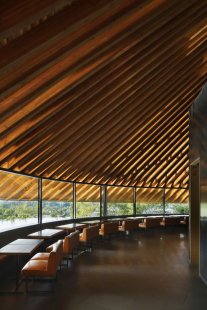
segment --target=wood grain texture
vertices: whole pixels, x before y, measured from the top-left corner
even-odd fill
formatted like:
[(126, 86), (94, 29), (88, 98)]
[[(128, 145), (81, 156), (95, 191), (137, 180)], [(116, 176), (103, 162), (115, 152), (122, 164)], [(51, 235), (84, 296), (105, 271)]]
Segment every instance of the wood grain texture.
[[(0, 90), (0, 144), (0, 167), (34, 175), (62, 180), (85, 182), (97, 184), (188, 188), (189, 108), (206, 79), (206, 68), (207, 8), (205, 0), (159, 1), (112, 0), (90, 1), (76, 0), (65, 6), (65, 1), (1, 1), (0, 8), (5, 13), (1, 22), (0, 40), (8, 39), (0, 48), (0, 73), (1, 77)], [(24, 22), (31, 26), (19, 35), (19, 30)], [(48, 13), (38, 22), (39, 17), (44, 11)]]

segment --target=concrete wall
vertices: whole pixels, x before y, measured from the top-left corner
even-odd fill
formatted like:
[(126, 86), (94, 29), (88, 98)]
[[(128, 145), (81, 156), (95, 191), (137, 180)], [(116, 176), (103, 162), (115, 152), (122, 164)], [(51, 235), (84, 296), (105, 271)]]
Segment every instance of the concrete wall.
[[(191, 241), (194, 240), (191, 244), (192, 249), (191, 250), (194, 256), (196, 251), (199, 251), (198, 255), (199, 263), (200, 275), (207, 283), (207, 84), (205, 84), (195, 101), (191, 108), (190, 113), (190, 151), (189, 158), (190, 156), (191, 174), (193, 175), (195, 167), (192, 166), (196, 161), (199, 162), (200, 169), (200, 182), (199, 204), (195, 197), (196, 193), (193, 184), (192, 176), (189, 178), (191, 179), (190, 184), (191, 200), (190, 204), (191, 208)], [(194, 243), (200, 243), (199, 245)]]

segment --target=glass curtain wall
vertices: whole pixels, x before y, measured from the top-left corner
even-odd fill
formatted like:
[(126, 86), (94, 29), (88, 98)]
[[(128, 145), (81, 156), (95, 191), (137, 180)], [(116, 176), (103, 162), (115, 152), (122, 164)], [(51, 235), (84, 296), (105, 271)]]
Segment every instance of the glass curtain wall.
[(107, 215), (109, 216), (128, 215), (133, 215), (133, 188), (129, 187), (124, 187), (108, 186), (107, 189)]
[(163, 214), (164, 212), (163, 199), (163, 189), (147, 188), (137, 188), (136, 191), (136, 214)]
[(5, 172), (0, 170), (0, 232), (20, 227), (36, 224), (38, 224), (38, 179), (36, 178), (26, 176), (12, 173)]
[[(76, 218), (93, 217), (100, 217), (100, 203), (102, 200), (102, 210), (104, 205), (104, 190), (105, 186), (92, 185), (88, 184), (76, 184), (76, 194), (73, 198), (73, 183), (43, 179), (42, 182), (42, 223), (73, 218), (73, 200), (76, 199)], [(15, 228), (34, 224), (38, 224), (38, 178), (7, 172), (0, 170), (0, 232)], [(129, 187), (106, 186), (106, 216), (133, 215), (133, 188)], [(136, 188), (136, 214), (164, 214), (163, 198), (164, 190), (153, 188)], [(189, 191), (184, 189), (165, 189), (165, 214), (189, 214)], [(105, 214), (103, 209), (101, 213)], [(102, 189), (102, 198), (101, 195), (101, 187)]]
[(56, 181), (43, 179), (42, 182), (42, 223), (61, 220), (72, 219), (73, 217), (73, 184), (59, 181)]
[(189, 214), (189, 191), (184, 189), (166, 189), (165, 192), (165, 213), (168, 214)]
[(100, 217), (100, 186), (96, 185), (80, 184), (76, 184), (76, 218), (93, 217)]

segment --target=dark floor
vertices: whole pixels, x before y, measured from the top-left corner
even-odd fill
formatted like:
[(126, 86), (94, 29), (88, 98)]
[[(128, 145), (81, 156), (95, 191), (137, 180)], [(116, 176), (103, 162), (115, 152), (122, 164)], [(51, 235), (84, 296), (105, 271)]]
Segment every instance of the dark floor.
[[(69, 269), (64, 269), (58, 273), (58, 279), (55, 285), (55, 289), (53, 293), (45, 294), (33, 294), (26, 296), (22, 294), (14, 295), (4, 295), (0, 296), (0, 310), (21, 309), (35, 309), (86, 310), (90, 309), (105, 310), (188, 310), (194, 310), (207, 309), (207, 288), (193, 269), (189, 267), (188, 256), (188, 239), (186, 230), (177, 228), (134, 233), (128, 236), (114, 236), (109, 240), (101, 241), (96, 244), (92, 253), (85, 253), (76, 258), (71, 264)], [(35, 283), (34, 285), (39, 288), (43, 288), (44, 283)]]

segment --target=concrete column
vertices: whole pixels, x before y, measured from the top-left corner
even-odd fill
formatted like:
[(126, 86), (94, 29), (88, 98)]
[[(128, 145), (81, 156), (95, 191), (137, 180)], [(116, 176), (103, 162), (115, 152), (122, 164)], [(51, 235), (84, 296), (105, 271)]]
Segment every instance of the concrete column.
[(192, 265), (196, 267), (199, 272), (199, 268), (200, 246), (200, 166), (199, 161), (198, 161), (190, 165), (190, 219), (189, 223), (190, 241), (190, 261)]

